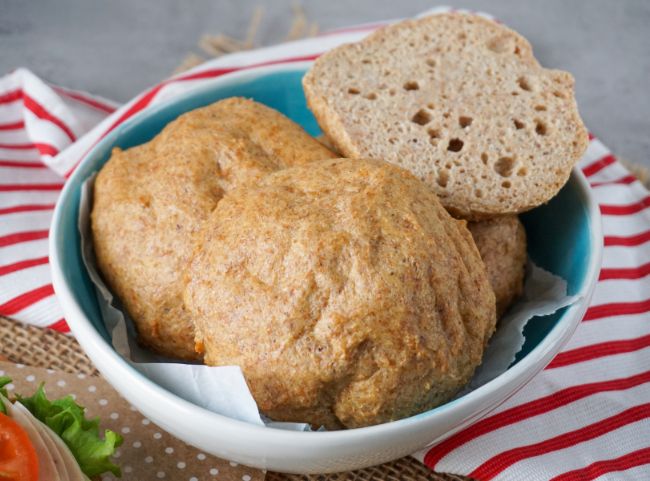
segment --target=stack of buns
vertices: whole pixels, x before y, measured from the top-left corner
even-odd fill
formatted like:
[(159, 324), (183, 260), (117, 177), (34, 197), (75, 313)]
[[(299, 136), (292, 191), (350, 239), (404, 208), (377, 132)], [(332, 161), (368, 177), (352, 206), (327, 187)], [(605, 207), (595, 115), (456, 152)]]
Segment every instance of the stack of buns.
[(308, 103), (327, 139), (319, 142), (281, 114), (251, 100), (231, 98), (180, 116), (149, 143), (114, 154), (96, 178), (91, 222), (97, 263), (106, 281), (133, 320), (141, 343), (163, 355), (215, 365), (240, 365), (261, 411), (275, 420), (305, 422), (331, 429), (365, 426), (410, 416), (444, 403), (470, 380), (499, 318), (522, 292), (526, 257), (526, 235), (517, 214), (549, 201), (563, 186), (586, 147), (587, 135), (576, 108), (571, 75), (539, 66), (526, 39), (503, 26), (477, 16), (452, 13), (403, 22), (381, 29), (358, 43), (342, 46), (320, 57), (302, 80)]

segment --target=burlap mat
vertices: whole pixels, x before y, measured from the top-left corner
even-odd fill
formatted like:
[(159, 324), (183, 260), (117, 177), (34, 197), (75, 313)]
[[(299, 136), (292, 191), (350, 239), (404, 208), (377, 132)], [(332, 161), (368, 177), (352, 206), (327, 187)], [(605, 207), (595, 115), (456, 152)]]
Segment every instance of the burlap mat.
[[(74, 338), (51, 330), (24, 325), (0, 316), (0, 358), (4, 357), (13, 362), (32, 366), (49, 368), (75, 374), (81, 373), (98, 376), (99, 374)], [(328, 475), (293, 475), (271, 472), (267, 473), (267, 480), (272, 481), (290, 480), (295, 481), (342, 481), (346, 480), (371, 481), (397, 480), (412, 481), (472, 481), (467, 478), (434, 473), (417, 461), (409, 457), (406, 457), (389, 463), (365, 469)]]

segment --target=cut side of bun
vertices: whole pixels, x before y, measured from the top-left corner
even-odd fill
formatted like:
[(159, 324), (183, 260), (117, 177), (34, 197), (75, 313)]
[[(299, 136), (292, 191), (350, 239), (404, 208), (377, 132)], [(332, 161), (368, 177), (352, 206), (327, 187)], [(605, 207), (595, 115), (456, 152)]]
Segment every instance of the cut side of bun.
[(434, 189), (444, 206), (456, 216), (473, 219), (523, 212), (546, 202), (566, 183), (572, 168), (586, 149), (588, 137), (575, 103), (573, 77), (566, 72), (542, 68), (537, 61), (527, 40), (515, 32), (497, 23), (475, 15), (448, 13), (403, 22), (381, 29), (360, 42), (341, 46), (320, 57), (302, 80), (308, 103), (324, 133), (342, 155), (354, 158), (382, 158), (408, 169)]

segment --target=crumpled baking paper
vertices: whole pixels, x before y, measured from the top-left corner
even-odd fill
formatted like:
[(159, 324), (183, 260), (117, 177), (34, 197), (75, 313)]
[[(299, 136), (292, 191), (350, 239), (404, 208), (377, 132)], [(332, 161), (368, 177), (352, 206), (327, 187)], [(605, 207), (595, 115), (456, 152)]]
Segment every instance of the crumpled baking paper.
[[(104, 283), (96, 268), (89, 218), (92, 201), (93, 176), (82, 185), (78, 226), (81, 234), (82, 256), (90, 277), (96, 288), (97, 298), (106, 328), (111, 338), (114, 349), (136, 369), (144, 375), (169, 391), (188, 401), (211, 411), (234, 419), (278, 429), (301, 430), (312, 429), (307, 423), (276, 422), (261, 416), (240, 368), (236, 366), (213, 367), (196, 364), (181, 363), (158, 355), (140, 347), (136, 341), (135, 325), (120, 308), (119, 301), (115, 299)], [(524, 296), (515, 303), (501, 320), (485, 352), (483, 361), (469, 384), (458, 396), (463, 395), (485, 384), (507, 370), (524, 343), (523, 328), (532, 317), (552, 314), (561, 308), (575, 303), (580, 297), (567, 295), (567, 284), (563, 279), (544, 270), (529, 261), (525, 281)]]

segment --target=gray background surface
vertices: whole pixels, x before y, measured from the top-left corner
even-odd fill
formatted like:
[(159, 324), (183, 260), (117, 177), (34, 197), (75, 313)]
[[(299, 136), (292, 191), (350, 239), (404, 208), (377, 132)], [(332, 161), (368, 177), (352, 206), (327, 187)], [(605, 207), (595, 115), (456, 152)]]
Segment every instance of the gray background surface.
[[(264, 6), (264, 16), (256, 40), (258, 46), (281, 42), (291, 25), (291, 0), (261, 1), (195, 0), (0, 0), (0, 75), (20, 66), (27, 67), (46, 80), (70, 87), (90, 91), (118, 101), (125, 101), (146, 87), (169, 75), (189, 51), (197, 51), (196, 44), (202, 33), (224, 33), (237, 38), (244, 38), (253, 10), (259, 5)], [(529, 39), (542, 65), (570, 71), (576, 78), (577, 97), (582, 116), (590, 129), (621, 157), (650, 166), (650, 0), (559, 0), (543, 1), (493, 0), (447, 0), (439, 4), (488, 11)], [(324, 1), (304, 0), (302, 4), (309, 21), (316, 21), (323, 30), (359, 23), (413, 15), (440, 3), (424, 0), (328, 0)]]

